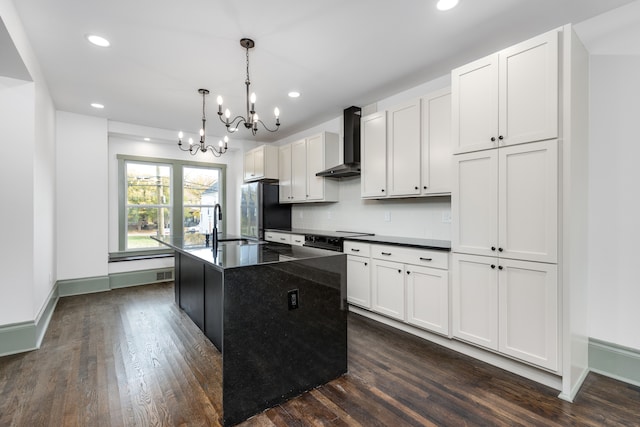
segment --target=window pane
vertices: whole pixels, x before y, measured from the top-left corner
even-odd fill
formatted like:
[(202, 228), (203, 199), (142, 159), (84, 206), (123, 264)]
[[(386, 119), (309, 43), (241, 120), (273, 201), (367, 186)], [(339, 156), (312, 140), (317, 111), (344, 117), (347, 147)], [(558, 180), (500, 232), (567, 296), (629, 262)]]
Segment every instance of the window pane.
[[(198, 234), (207, 234), (212, 232), (214, 221), (213, 213), (215, 204), (220, 203), (221, 195), (220, 189), (221, 181), (221, 170), (214, 168), (190, 167), (184, 167), (183, 172), (183, 215), (184, 237), (186, 243), (196, 244), (201, 238)], [(222, 231), (222, 221), (218, 221), (218, 230)]]
[(219, 188), (220, 182), (220, 173), (219, 169), (188, 167), (184, 167), (183, 174), (183, 205), (208, 205), (212, 206), (219, 202), (220, 192)]
[(151, 239), (150, 236), (170, 235), (170, 209), (157, 207), (135, 208), (131, 207), (127, 209), (127, 240), (126, 249), (136, 249), (157, 248), (163, 246), (156, 241)]
[(130, 205), (145, 205), (149, 204), (156, 205), (168, 205), (170, 202), (170, 176), (171, 170), (170, 166), (145, 163), (126, 162), (127, 186), (127, 203)]

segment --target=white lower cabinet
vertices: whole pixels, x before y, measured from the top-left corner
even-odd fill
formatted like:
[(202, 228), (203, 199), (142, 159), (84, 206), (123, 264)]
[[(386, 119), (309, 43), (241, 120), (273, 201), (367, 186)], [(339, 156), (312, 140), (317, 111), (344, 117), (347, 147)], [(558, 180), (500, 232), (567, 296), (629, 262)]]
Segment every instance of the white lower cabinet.
[(372, 309), (381, 314), (400, 320), (405, 320), (405, 300), (404, 277), (404, 264), (393, 262), (373, 259), (372, 264)]
[(453, 336), (460, 339), (554, 371), (558, 371), (558, 301), (557, 266), (552, 264), (461, 254), (453, 254), (452, 285)]
[(407, 323), (445, 335), (449, 333), (449, 284), (448, 271), (411, 265), (406, 265)]
[(495, 258), (488, 257), (453, 254), (452, 259), (452, 315), (453, 336), (460, 339), (494, 350), (498, 350), (498, 278)]
[(371, 270), (369, 258), (357, 256), (347, 255), (347, 300), (350, 304), (354, 304), (367, 309), (371, 309), (371, 281), (370, 272)]
[(556, 371), (558, 367), (558, 299), (557, 266), (552, 264), (501, 259), (498, 273), (499, 321), (499, 351), (522, 360)]
[(416, 327), (445, 335), (449, 335), (449, 291), (448, 252), (377, 244), (368, 244), (346, 241), (344, 251), (347, 255), (347, 299), (350, 303)]

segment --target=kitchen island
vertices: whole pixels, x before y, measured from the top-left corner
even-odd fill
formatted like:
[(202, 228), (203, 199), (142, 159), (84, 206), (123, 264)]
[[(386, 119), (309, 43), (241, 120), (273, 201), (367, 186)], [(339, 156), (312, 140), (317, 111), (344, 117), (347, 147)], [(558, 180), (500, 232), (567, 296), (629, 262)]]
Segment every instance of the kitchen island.
[(204, 235), (200, 244), (186, 244), (181, 237), (169, 236), (155, 239), (175, 250), (175, 294), (176, 302), (222, 353), (222, 425), (233, 425), (305, 391), (334, 379), (347, 371), (347, 353), (346, 256), (340, 253), (311, 248), (260, 242), (221, 239), (215, 251), (205, 245)]

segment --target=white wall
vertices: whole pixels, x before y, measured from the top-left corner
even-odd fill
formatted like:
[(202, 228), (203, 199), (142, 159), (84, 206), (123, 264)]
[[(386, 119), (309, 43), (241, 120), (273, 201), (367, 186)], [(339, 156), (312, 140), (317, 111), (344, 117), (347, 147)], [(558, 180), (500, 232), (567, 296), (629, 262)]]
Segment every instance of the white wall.
[[(360, 196), (360, 177), (341, 179), (339, 185), (339, 203), (314, 203), (293, 205), (292, 214), (292, 227), (324, 230), (341, 230), (371, 232), (382, 235), (450, 240), (451, 236), (450, 222), (442, 219), (451, 217), (450, 197), (419, 198), (384, 200), (363, 200)], [(366, 106), (366, 113), (383, 110), (410, 99), (422, 96), (448, 86), (450, 82), (450, 76), (446, 75), (390, 97), (380, 100), (374, 105)], [(341, 116), (335, 119), (278, 141), (280, 145), (297, 140), (321, 131), (340, 133), (340, 147), (343, 143)], [(342, 162), (342, 147), (341, 149), (340, 162)]]
[(30, 82), (0, 78), (0, 134), (7, 150), (12, 147), (14, 155), (5, 158), (0, 176), (0, 196), (6, 204), (0, 215), (0, 221), (4, 226), (0, 261), (3, 274), (0, 280), (0, 325), (37, 320), (52, 291), (56, 274), (55, 233), (55, 155), (55, 133), (54, 106), (39, 65), (12, 2), (8, 0), (0, 0), (0, 15), (10, 39), (5, 43), (12, 43), (19, 55), (17, 69), (28, 70), (23, 78), (31, 78)]
[(34, 83), (2, 78), (0, 82), (0, 136), (6, 151), (11, 147), (19, 147), (19, 154), (13, 158), (5, 157), (0, 168), (0, 195), (3, 205), (0, 211), (0, 223), (3, 227), (0, 249), (0, 267), (3, 273), (0, 279), (0, 325), (34, 320), (33, 310), (34, 290), (33, 286), (34, 248), (34, 174), (33, 170), (35, 145), (33, 129), (34, 123)]
[(107, 123), (106, 119), (65, 112), (57, 112), (57, 158), (58, 164), (57, 187), (57, 225), (58, 280), (99, 277), (107, 276), (108, 246), (108, 227), (107, 140)]
[(589, 229), (589, 312), (591, 337), (640, 350), (640, 334), (637, 329), (640, 324), (640, 277), (636, 266), (640, 258), (640, 192), (638, 188), (640, 181), (640, 55), (595, 55), (591, 57), (590, 108), (590, 132)]

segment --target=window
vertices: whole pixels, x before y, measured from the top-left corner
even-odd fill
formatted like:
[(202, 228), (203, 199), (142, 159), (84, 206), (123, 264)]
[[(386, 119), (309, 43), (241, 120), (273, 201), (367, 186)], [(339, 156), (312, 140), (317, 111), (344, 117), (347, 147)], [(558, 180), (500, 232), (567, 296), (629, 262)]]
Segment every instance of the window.
[[(188, 245), (191, 240), (194, 244), (200, 239), (199, 235), (210, 232), (213, 227), (213, 208), (218, 202), (224, 209), (226, 165), (118, 155), (120, 179), (119, 218), (119, 252), (134, 253), (166, 251), (167, 247), (150, 238), (150, 236), (182, 235)], [(218, 220), (218, 230), (224, 232), (224, 223)]]
[[(214, 225), (214, 206), (220, 202), (220, 171), (216, 169), (196, 167), (183, 167), (183, 213), (184, 237), (186, 242), (195, 241), (194, 237), (197, 233), (204, 234), (210, 234)], [(222, 222), (218, 220), (218, 230), (222, 230)]]
[(126, 177), (126, 214), (127, 228), (125, 248), (129, 250), (159, 247), (161, 244), (149, 238), (150, 235), (170, 234), (171, 212), (171, 166), (167, 165), (129, 161), (125, 161)]

